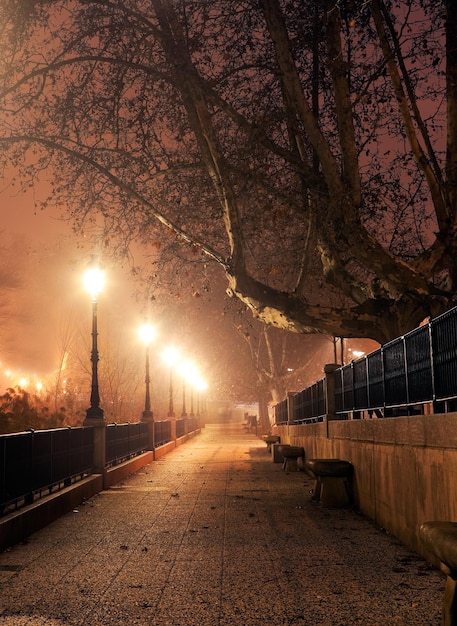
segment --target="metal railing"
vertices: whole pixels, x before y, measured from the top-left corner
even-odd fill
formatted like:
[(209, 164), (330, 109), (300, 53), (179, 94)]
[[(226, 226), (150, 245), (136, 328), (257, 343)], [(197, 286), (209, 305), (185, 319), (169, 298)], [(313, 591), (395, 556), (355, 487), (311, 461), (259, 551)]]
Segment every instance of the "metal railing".
[[(94, 467), (94, 427), (73, 428), (69, 427), (60, 429), (29, 431), (4, 435), (0, 435), (0, 516), (64, 487), (69, 486), (75, 481), (93, 473)], [(130, 459), (152, 448), (148, 424), (143, 422), (106, 425), (105, 435), (105, 467), (108, 468)], [(164, 445), (172, 440), (171, 420), (162, 420), (153, 422), (154, 434), (154, 448)], [(186, 429), (190, 433), (197, 429), (199, 421), (197, 415), (176, 420), (176, 429), (177, 437), (184, 436)]]
[(281, 401), (274, 407), (275, 415), (275, 421), (278, 425), (292, 422), (295, 424), (301, 424), (322, 421), (324, 416), (327, 412), (327, 408), (325, 390), (325, 379), (321, 379), (312, 385), (294, 394), (290, 394), (288, 398)]
[[(343, 420), (350, 413), (357, 415), (364, 411), (381, 417), (422, 412), (422, 405), (432, 403), (434, 412), (443, 412), (457, 410), (457, 307), (383, 346), (377, 350), (355, 361), (336, 369), (333, 373), (335, 392), (334, 402), (336, 414)], [(327, 411), (327, 403), (325, 378), (282, 401), (275, 406), (276, 424), (291, 423), (298, 424), (322, 420)]]
[(163, 420), (159, 421), (154, 421), (154, 448), (158, 447), (167, 443), (171, 440), (171, 422), (168, 420)]
[(176, 421), (176, 437), (179, 438), (185, 435), (185, 430), (186, 418), (177, 418)]
[(142, 453), (149, 449), (149, 432), (148, 425), (143, 422), (133, 423), (109, 424), (106, 429), (106, 466), (109, 467), (120, 463)]
[(53, 489), (69, 485), (75, 480), (92, 473), (94, 452), (93, 428), (64, 428), (50, 430), (28, 431), (0, 436), (0, 461), (1, 467), (0, 492), (0, 515), (11, 507), (16, 508), (22, 504), (33, 502), (35, 495), (42, 495), (42, 492), (51, 493)]
[(390, 416), (394, 409), (403, 409), (403, 412), (415, 412), (420, 405), (433, 403), (435, 411), (441, 412), (455, 409), (457, 396), (457, 307), (424, 325), (384, 345), (376, 351), (335, 371), (335, 398), (336, 414), (342, 414), (357, 411), (378, 411), (378, 415)]
[(326, 401), (324, 385), (324, 379), (321, 379), (309, 387), (299, 392), (292, 397), (292, 407), (294, 418), (294, 422), (298, 424), (316, 421), (326, 413)]

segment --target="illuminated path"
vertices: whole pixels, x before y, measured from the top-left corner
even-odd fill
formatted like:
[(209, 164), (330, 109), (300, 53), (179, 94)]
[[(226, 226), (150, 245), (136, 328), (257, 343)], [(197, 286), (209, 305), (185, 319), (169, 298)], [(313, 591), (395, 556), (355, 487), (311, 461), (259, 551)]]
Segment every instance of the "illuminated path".
[(1, 606), (0, 624), (44, 626), (69, 625), (108, 626), (112, 625), (177, 626), (346, 626), (354, 624), (365, 626), (439, 626), (444, 579), (438, 571), (428, 569), (424, 561), (353, 511), (325, 509), (308, 498), (312, 482), (302, 473), (287, 474), (269, 459), (264, 442), (236, 427), (207, 426), (200, 435), (117, 486), (92, 498), (83, 506), (30, 537), (29, 541), (0, 555)]

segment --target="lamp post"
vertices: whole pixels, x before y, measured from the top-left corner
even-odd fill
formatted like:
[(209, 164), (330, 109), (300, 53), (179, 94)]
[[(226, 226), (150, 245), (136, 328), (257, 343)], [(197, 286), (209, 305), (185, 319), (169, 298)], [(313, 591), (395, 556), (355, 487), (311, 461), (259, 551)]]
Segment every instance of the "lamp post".
[(190, 416), (193, 417), (194, 417), (194, 397), (193, 390), (193, 386), (191, 383), (190, 395), (190, 399), (191, 407)]
[(196, 413), (197, 417), (199, 415), (198, 400), (198, 391), (200, 376), (198, 369), (192, 364), (189, 368), (189, 372), (188, 377), (189, 375), (190, 389), (190, 397), (191, 409), (190, 416), (193, 417), (195, 416), (194, 409), (194, 391), (195, 393), (196, 404), (197, 406)]
[(155, 335), (155, 330), (150, 324), (146, 323), (140, 327), (139, 332), (141, 338), (145, 346), (145, 404), (142, 416), (143, 421), (153, 420), (153, 413), (151, 409), (150, 390), (150, 381), (149, 358), (149, 346)]
[(174, 411), (173, 392), (173, 367), (177, 361), (178, 357), (178, 351), (173, 347), (169, 347), (163, 350), (163, 359), (165, 363), (169, 366), (169, 404), (168, 417), (175, 417)]
[(204, 408), (203, 393), (206, 391), (207, 387), (207, 383), (203, 379), (199, 377), (196, 381), (195, 384), (197, 391), (197, 416), (201, 415), (200, 414), (200, 411), (204, 412)]
[(86, 289), (91, 297), (92, 301), (92, 349), (91, 353), (92, 375), (91, 385), (90, 406), (86, 411), (86, 419), (104, 420), (104, 412), (100, 405), (100, 401), (98, 379), (98, 366), (99, 356), (97, 342), (98, 333), (97, 324), (97, 299), (104, 286), (104, 271), (99, 267), (94, 265), (86, 271), (84, 278)]
[(186, 383), (185, 376), (183, 373), (182, 378), (182, 411), (181, 415), (183, 418), (187, 417), (186, 406)]
[(182, 410), (181, 417), (187, 417), (186, 394), (187, 389), (186, 384), (189, 380), (191, 373), (193, 369), (193, 365), (190, 361), (186, 361), (179, 364), (179, 372), (182, 378)]

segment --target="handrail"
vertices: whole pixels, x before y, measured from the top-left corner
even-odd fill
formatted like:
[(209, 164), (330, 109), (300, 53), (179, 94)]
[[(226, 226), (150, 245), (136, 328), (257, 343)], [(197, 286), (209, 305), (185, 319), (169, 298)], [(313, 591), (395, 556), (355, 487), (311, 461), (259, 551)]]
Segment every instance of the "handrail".
[(19, 433), (0, 435), (0, 463), (2, 469), (0, 483), (0, 514), (4, 513), (8, 508), (32, 502), (36, 494), (41, 495), (42, 490), (50, 493), (54, 488), (69, 485), (75, 480), (93, 472), (94, 440), (92, 428), (73, 428), (69, 427), (49, 430), (31, 430)]
[[(399, 412), (415, 411), (424, 404), (433, 403), (435, 412), (444, 412), (457, 409), (457, 307), (456, 307), (398, 338), (381, 346), (378, 350), (338, 368), (333, 371), (335, 414), (344, 419), (350, 413), (368, 412), (380, 416), (389, 416)], [(327, 395), (328, 391), (324, 379), (279, 402), (275, 408), (276, 423), (303, 423), (322, 420), (330, 403)]]

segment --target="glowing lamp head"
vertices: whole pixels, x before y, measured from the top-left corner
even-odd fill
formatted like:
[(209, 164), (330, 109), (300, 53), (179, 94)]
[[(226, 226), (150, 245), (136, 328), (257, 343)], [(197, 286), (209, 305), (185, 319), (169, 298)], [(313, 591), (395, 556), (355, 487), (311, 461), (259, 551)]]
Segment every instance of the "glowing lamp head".
[(139, 336), (142, 342), (148, 347), (155, 337), (156, 333), (155, 328), (149, 324), (145, 323), (140, 327), (139, 332)]
[(172, 346), (169, 347), (164, 349), (162, 353), (162, 356), (164, 363), (170, 367), (173, 367), (176, 363), (178, 359), (178, 350)]
[(93, 301), (96, 301), (98, 296), (103, 289), (105, 281), (105, 277), (104, 272), (102, 269), (95, 267), (91, 267), (85, 272), (84, 279), (85, 287), (87, 291), (91, 297)]

